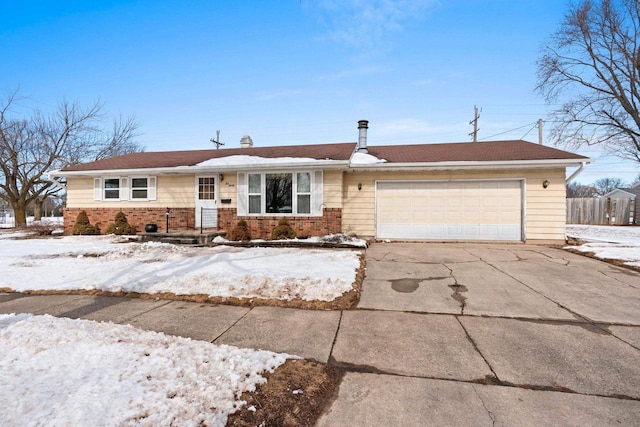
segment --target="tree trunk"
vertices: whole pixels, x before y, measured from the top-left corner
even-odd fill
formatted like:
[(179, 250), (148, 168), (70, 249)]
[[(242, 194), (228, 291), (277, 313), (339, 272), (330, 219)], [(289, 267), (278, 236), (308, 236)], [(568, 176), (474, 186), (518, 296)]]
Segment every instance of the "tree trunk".
[(34, 201), (34, 219), (35, 221), (39, 221), (42, 219), (42, 215), (43, 205), (44, 200), (39, 197), (37, 197)]
[(14, 211), (15, 227), (25, 226), (27, 224), (26, 215), (26, 205), (22, 204), (14, 204), (16, 205), (12, 205), (12, 207)]

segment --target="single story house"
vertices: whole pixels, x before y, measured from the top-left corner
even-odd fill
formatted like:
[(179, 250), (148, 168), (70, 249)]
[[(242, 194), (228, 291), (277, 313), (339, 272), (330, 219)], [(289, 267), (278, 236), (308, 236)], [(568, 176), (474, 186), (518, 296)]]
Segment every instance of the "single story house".
[(140, 232), (147, 223), (156, 223), (162, 230), (167, 213), (182, 218), (179, 228), (209, 227), (230, 230), (240, 218), (246, 220), (254, 238), (268, 238), (280, 217), (285, 216), (300, 236), (352, 233), (364, 238), (445, 241), (510, 241), (520, 242), (565, 241), (565, 201), (566, 167), (578, 167), (575, 175), (590, 161), (587, 157), (521, 140), (488, 142), (374, 146), (367, 146), (368, 121), (359, 123), (359, 142), (293, 146), (254, 147), (249, 136), (242, 137), (240, 148), (137, 153), (71, 166), (50, 173), (50, 179), (66, 186), (65, 232), (70, 233), (79, 212), (85, 210), (93, 224), (104, 230), (118, 211), (123, 211)]

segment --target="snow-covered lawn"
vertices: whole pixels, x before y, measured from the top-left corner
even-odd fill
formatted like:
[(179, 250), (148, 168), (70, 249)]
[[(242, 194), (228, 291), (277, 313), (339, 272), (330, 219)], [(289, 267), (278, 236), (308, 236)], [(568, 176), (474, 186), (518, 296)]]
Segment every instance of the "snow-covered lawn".
[(640, 227), (630, 226), (607, 226), (585, 225), (567, 225), (567, 236), (576, 238), (588, 242), (579, 246), (573, 246), (567, 247), (583, 252), (593, 252), (597, 258), (606, 259), (613, 259), (623, 261), (625, 264), (633, 266), (640, 266)]
[(254, 391), (257, 384), (267, 382), (261, 373), (272, 372), (292, 355), (243, 349), (139, 330), (131, 326), (82, 320), (60, 319), (54, 317), (10, 314), (0, 316), (0, 426), (92, 426), (107, 425), (166, 426), (173, 425), (196, 426), (225, 426), (228, 415), (244, 404), (238, 399), (244, 391)]
[(123, 239), (116, 236), (67, 236), (60, 238), (11, 240), (3, 238), (0, 242), (0, 264), (3, 270), (0, 280), (0, 288), (8, 288), (15, 291), (40, 290), (99, 290), (111, 292), (134, 292), (151, 294), (168, 292), (178, 295), (202, 294), (215, 297), (259, 298), (289, 300), (293, 299), (331, 301), (352, 289), (360, 263), (358, 251), (346, 250), (284, 248), (245, 248), (220, 246), (209, 248), (193, 248), (161, 243), (116, 243)]

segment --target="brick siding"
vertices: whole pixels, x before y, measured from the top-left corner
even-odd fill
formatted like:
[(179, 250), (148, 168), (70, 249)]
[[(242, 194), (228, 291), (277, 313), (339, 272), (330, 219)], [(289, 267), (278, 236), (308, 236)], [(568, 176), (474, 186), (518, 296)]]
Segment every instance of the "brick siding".
[[(158, 224), (158, 231), (163, 232), (166, 226), (166, 208), (64, 208), (64, 234), (71, 234), (74, 225), (78, 214), (81, 210), (85, 210), (91, 224), (97, 227), (103, 235), (107, 228), (114, 220), (116, 214), (121, 211), (125, 214), (130, 225), (138, 232), (143, 231), (146, 224), (153, 223)], [(342, 232), (342, 210), (337, 208), (324, 208), (322, 217), (294, 216), (288, 216), (289, 223), (296, 232), (298, 237), (320, 236)], [(244, 219), (247, 223), (253, 239), (270, 239), (272, 230), (276, 227), (280, 218), (279, 216), (244, 216), (238, 217), (236, 208), (218, 208), (218, 223), (219, 229), (230, 231), (239, 219)], [(194, 230), (195, 208), (175, 208), (170, 211), (171, 216), (170, 231)]]
[[(302, 238), (312, 236), (321, 236), (329, 234), (342, 233), (342, 210), (338, 208), (324, 208), (322, 217), (294, 216), (287, 216), (289, 223), (296, 233), (298, 237)], [(218, 208), (219, 227), (230, 232), (238, 220), (242, 219), (247, 222), (252, 238), (257, 239), (271, 239), (271, 231), (277, 226), (280, 216), (237, 216), (237, 212), (235, 208)]]
[[(116, 214), (121, 211), (125, 214), (130, 225), (138, 232), (144, 231), (145, 224), (156, 223), (159, 231), (164, 231), (166, 226), (166, 208), (84, 208), (64, 208), (64, 234), (71, 234), (74, 225), (78, 214), (81, 210), (85, 210), (91, 224), (96, 226), (103, 235), (110, 223), (113, 223)], [(193, 230), (195, 219), (195, 208), (173, 208), (170, 212), (171, 218), (170, 231), (176, 231)]]

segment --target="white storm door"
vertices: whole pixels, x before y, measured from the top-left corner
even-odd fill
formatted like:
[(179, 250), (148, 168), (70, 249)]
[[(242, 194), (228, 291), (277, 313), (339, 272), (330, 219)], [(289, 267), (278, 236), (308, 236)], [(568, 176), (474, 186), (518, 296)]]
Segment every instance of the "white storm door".
[(206, 175), (196, 176), (196, 184), (195, 222), (196, 228), (217, 228), (218, 217), (217, 208), (218, 188), (217, 190), (218, 178), (218, 174), (213, 175)]

